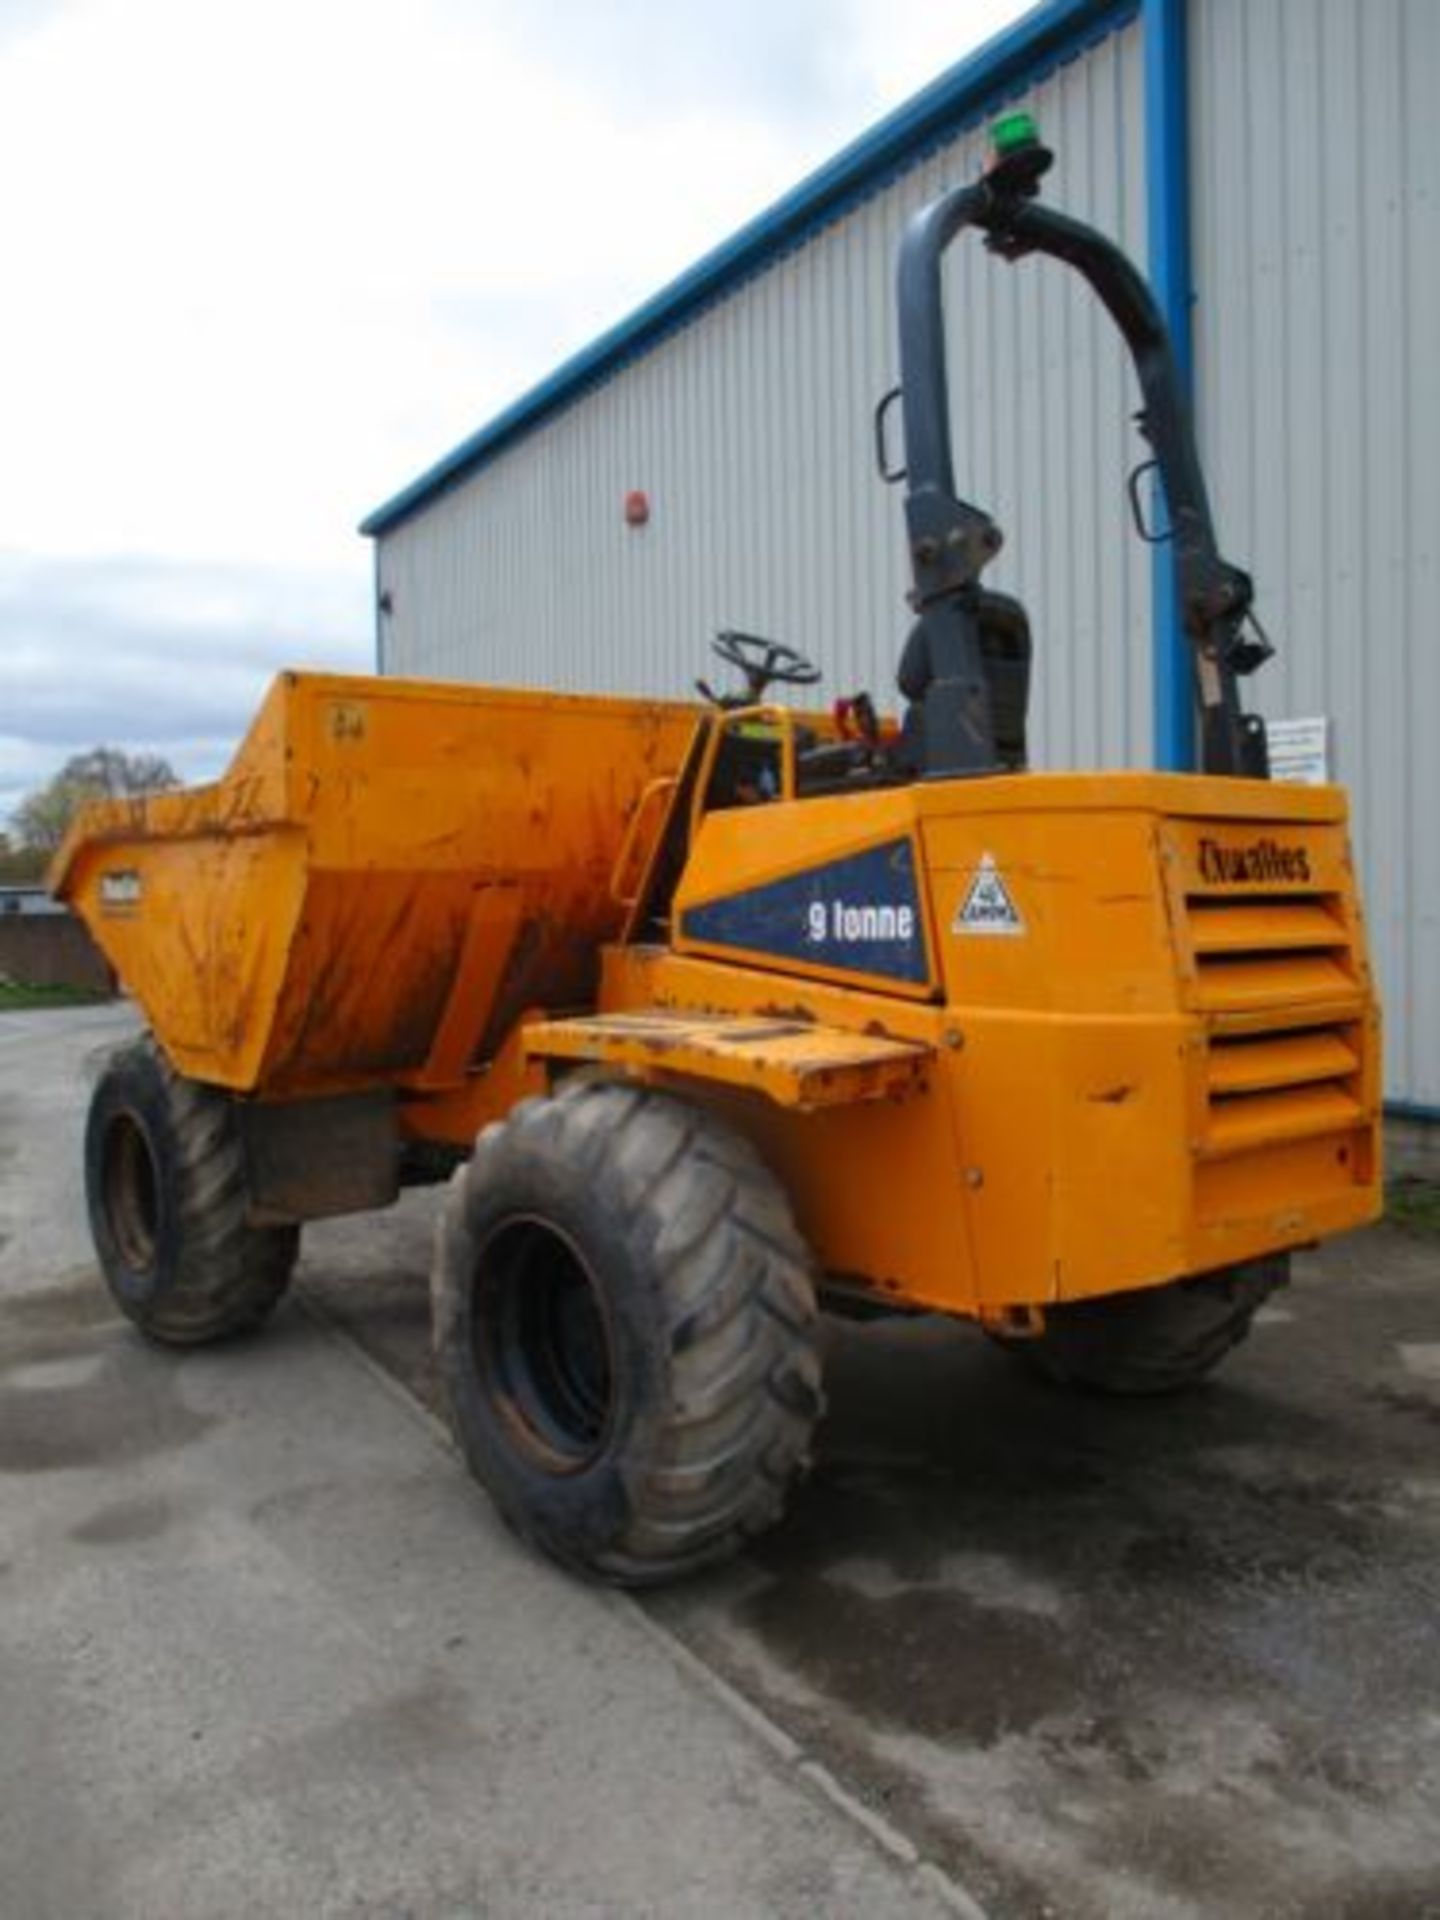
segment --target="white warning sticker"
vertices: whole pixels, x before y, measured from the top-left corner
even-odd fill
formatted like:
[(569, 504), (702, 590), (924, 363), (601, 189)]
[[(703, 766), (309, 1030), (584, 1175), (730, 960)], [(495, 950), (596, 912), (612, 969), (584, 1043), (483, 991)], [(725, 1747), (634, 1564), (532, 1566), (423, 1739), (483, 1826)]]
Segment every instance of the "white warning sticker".
[(143, 889), (141, 876), (137, 871), (126, 869), (112, 869), (101, 872), (99, 888), (100, 904), (105, 911), (121, 910), (135, 907), (140, 904)]
[(982, 855), (970, 884), (962, 898), (951, 924), (952, 932), (959, 934), (1015, 936), (1025, 933), (1024, 923), (992, 855), (987, 852)]

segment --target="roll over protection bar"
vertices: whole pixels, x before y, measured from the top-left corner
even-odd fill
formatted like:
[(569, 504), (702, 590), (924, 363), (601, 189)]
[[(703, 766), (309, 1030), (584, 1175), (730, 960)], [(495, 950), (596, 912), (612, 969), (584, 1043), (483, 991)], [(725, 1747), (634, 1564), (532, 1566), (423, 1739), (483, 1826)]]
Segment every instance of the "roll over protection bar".
[(1102, 301), (1129, 346), (1144, 401), (1137, 420), (1163, 484), (1185, 631), (1190, 642), (1201, 718), (1201, 767), (1216, 774), (1268, 776), (1264, 721), (1241, 708), (1236, 678), (1255, 670), (1272, 652), (1264, 636), (1244, 634), (1254, 592), (1249, 574), (1220, 557), (1190, 417), (1164, 321), (1144, 278), (1113, 241), (1073, 218), (1033, 203), (1051, 154), (1034, 139), (997, 160), (977, 183), (953, 190), (917, 212), (906, 226), (899, 255), (898, 296), (907, 522), (917, 625), (906, 648), (901, 690), (923, 699), (926, 775), (933, 776), (994, 771), (999, 761), (976, 610), (980, 574), (1002, 545), (1002, 533), (984, 509), (957, 497), (953, 471), (941, 269), (943, 253), (966, 226), (981, 229), (989, 249), (1011, 263), (1031, 253), (1047, 254), (1079, 271)]

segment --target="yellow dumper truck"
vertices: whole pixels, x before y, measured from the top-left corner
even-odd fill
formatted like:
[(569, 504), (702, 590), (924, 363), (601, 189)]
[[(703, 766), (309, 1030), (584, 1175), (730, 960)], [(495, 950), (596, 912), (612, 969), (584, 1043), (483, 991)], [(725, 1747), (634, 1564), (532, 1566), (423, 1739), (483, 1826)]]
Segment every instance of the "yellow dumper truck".
[[(150, 1033), (115, 1056), (96, 1088), (85, 1141), (88, 1206), (102, 1272), (121, 1308), (153, 1339), (181, 1347), (253, 1328), (287, 1288), (305, 1219), (385, 1206), (408, 1181), (449, 1178), (432, 1279), (435, 1340), (457, 1433), (472, 1468), (517, 1530), (566, 1565), (625, 1584), (662, 1580), (721, 1558), (778, 1517), (823, 1410), (816, 1304), (859, 1313), (925, 1310), (967, 1317), (1056, 1379), (1125, 1392), (1182, 1387), (1218, 1363), (1286, 1272), (1288, 1250), (1373, 1218), (1379, 1197), (1377, 1019), (1340, 790), (1272, 785), (1261, 724), (1242, 710), (1237, 685), (1270, 651), (1249, 620), (1250, 580), (1221, 558), (1164, 327), (1143, 279), (1109, 241), (1037, 201), (1049, 154), (1024, 116), (1009, 118), (986, 174), (915, 215), (902, 242), (899, 279), (906, 511), (915, 620), (900, 659), (901, 718), (881, 719), (865, 694), (816, 712), (768, 695), (818, 678), (793, 648), (732, 632), (715, 643), (744, 688), (690, 705), (296, 673), (278, 679), (226, 775), (210, 787), (88, 809), (58, 857), (55, 878), (144, 1010)], [(1054, 255), (1087, 278), (1133, 350), (1193, 657), (1203, 772), (1037, 773), (1025, 767), (1030, 634), (1023, 607), (980, 583), (1000, 531), (954, 490), (939, 261), (967, 226), (1003, 258)]]

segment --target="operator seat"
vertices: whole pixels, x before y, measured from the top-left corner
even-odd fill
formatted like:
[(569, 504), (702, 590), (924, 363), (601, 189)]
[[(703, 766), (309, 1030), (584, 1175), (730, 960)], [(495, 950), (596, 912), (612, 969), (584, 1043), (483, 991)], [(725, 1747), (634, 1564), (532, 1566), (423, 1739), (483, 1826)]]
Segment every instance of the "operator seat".
[[(1029, 617), (1020, 602), (1011, 596), (984, 588), (978, 590), (978, 614), (982, 655), (989, 686), (997, 753), (1001, 766), (1010, 771), (1023, 770), (1027, 763), (1027, 724), (1032, 644)], [(933, 673), (918, 626), (904, 645), (897, 675), (898, 688), (907, 702), (897, 757), (914, 772), (924, 769), (924, 698)]]

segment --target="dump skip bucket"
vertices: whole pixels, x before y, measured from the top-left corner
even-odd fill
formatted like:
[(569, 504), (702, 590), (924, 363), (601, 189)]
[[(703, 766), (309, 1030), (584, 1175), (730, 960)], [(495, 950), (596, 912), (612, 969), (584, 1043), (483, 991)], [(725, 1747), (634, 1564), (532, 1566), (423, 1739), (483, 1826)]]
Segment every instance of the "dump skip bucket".
[(593, 999), (600, 948), (622, 919), (609, 885), (626, 826), (647, 783), (679, 769), (696, 710), (677, 703), (571, 696), (411, 681), (287, 673), (275, 682), (226, 775), (210, 786), (87, 807), (58, 855), (51, 884), (82, 916), (181, 1073), (235, 1090), (289, 1097), (385, 1084), (452, 1084), (501, 1037), (522, 1008), (580, 1006)]

